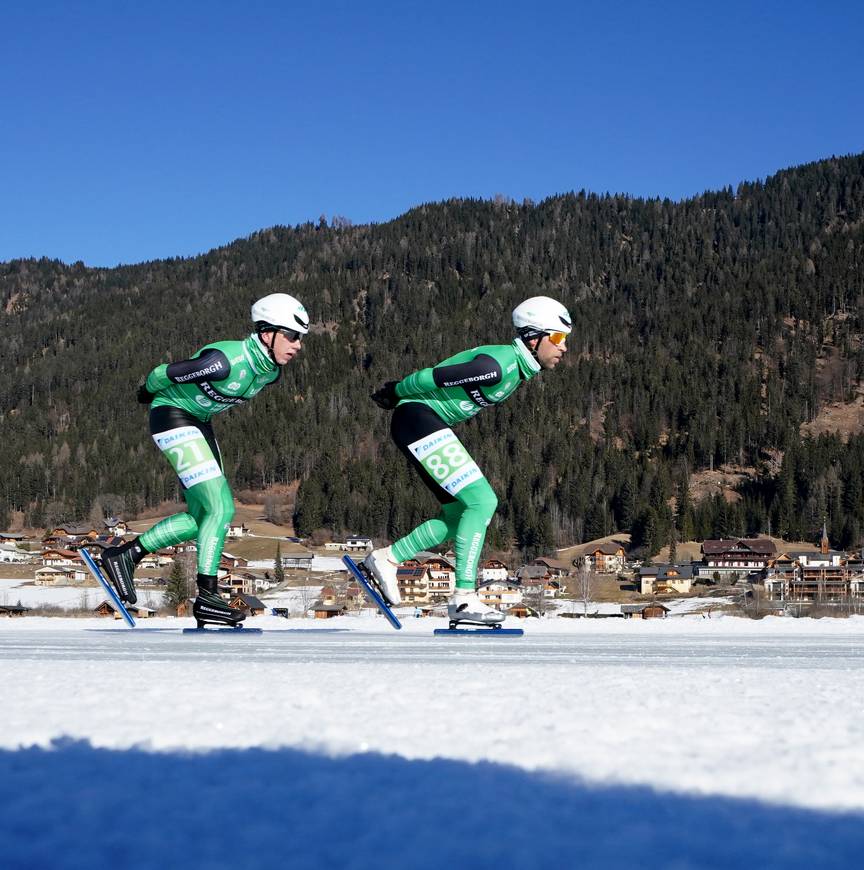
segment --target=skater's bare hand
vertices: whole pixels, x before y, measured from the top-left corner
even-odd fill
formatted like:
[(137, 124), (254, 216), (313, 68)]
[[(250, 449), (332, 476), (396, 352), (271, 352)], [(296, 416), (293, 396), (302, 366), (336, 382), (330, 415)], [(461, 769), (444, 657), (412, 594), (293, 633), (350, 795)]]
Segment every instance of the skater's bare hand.
[(396, 393), (396, 381), (388, 381), (371, 395), (372, 400), (380, 407), (385, 410), (393, 410), (400, 400)]

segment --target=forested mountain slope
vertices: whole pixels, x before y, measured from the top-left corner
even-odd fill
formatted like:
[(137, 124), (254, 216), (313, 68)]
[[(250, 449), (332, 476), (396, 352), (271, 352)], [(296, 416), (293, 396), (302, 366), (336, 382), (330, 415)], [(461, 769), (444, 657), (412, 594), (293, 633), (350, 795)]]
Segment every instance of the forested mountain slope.
[[(861, 313), (864, 277), (864, 154), (797, 166), (769, 179), (679, 202), (580, 193), (556, 196), (538, 204), (461, 200), (421, 206), (384, 225), (274, 227), (199, 257), (159, 261), (107, 270), (44, 260), (0, 263), (0, 528), (17, 509), (34, 525), (86, 516), (98, 495), (113, 494), (128, 513), (177, 494), (175, 478), (150, 442), (144, 409), (135, 403), (135, 388), (154, 364), (187, 356), (207, 341), (245, 335), (250, 301), (267, 292), (286, 289), (304, 300), (316, 326), (277, 386), (215, 421), (230, 479), (240, 488), (301, 479), (295, 522), (302, 533), (322, 526), (393, 538), (430, 510), (431, 502), (387, 440), (387, 416), (367, 399), (374, 386), (475, 344), (510, 341), (509, 311), (520, 299), (540, 293), (557, 297), (570, 308), (575, 324), (565, 363), (522, 388), (506, 405), (483, 413), (459, 432), (502, 498), (491, 541), (537, 550), (622, 529), (655, 551), (673, 536), (736, 534), (767, 528), (790, 537), (810, 535), (827, 515), (833, 540), (850, 547), (864, 528), (861, 439), (802, 441), (798, 429), (826, 403), (851, 398), (864, 372)], [(690, 472), (726, 461), (760, 468), (768, 449), (782, 450), (787, 459), (778, 478), (762, 474), (733, 506), (718, 498), (693, 507), (684, 494)]]

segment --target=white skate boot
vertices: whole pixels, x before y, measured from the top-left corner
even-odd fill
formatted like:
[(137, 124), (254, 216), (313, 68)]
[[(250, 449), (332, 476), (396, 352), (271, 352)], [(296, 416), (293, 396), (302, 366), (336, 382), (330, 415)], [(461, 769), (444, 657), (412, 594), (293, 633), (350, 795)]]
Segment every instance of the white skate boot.
[(503, 622), (505, 618), (504, 614), (490, 607), (482, 602), (474, 590), (457, 590), (448, 603), (448, 616), (452, 627), (457, 623), (464, 622), (481, 625), (494, 626)]
[(401, 604), (401, 594), (398, 587), (397, 576), (398, 563), (394, 559), (390, 546), (373, 551), (367, 556), (363, 563), (376, 582), (383, 596), (392, 607)]

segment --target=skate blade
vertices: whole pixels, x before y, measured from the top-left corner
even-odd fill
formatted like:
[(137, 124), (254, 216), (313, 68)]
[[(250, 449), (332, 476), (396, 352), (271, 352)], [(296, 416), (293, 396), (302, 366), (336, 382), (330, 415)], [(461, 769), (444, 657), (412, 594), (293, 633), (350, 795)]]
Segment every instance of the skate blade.
[(516, 637), (524, 635), (524, 631), (520, 629), (490, 627), (471, 624), (473, 627), (454, 627), (443, 629), (434, 629), (433, 634), (440, 637), (447, 636), (471, 636), (494, 637)]
[(397, 606), (401, 606), (401, 603), (397, 605), (392, 602), (385, 593), (382, 586), (378, 582), (370, 570), (366, 566), (361, 563), (355, 563), (360, 571), (361, 571), (369, 584), (378, 594), (387, 605), (388, 607), (392, 608)]
[(213, 626), (209, 627), (186, 628), (182, 629), (182, 635), (226, 634), (242, 636), (251, 635), (259, 635), (263, 633), (263, 629), (259, 628), (241, 628), (225, 626)]

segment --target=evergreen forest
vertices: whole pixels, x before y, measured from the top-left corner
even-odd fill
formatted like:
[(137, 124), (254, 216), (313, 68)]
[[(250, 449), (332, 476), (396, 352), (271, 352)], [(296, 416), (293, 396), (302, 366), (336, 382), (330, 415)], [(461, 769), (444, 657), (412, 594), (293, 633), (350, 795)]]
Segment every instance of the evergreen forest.
[[(392, 540), (435, 512), (435, 502), (388, 439), (389, 416), (368, 399), (374, 388), (474, 345), (511, 341), (510, 310), (527, 296), (548, 294), (567, 304), (575, 323), (563, 364), (523, 386), (506, 404), (485, 410), (457, 431), (500, 497), (488, 544), (497, 549), (517, 548), (526, 556), (623, 530), (649, 555), (676, 541), (769, 532), (792, 539), (817, 538), (825, 521), (834, 547), (860, 547), (864, 533), (864, 435), (803, 437), (800, 428), (828, 404), (854, 400), (864, 377), (864, 154), (788, 168), (771, 177), (678, 202), (578, 192), (532, 201), (458, 199), (420, 206), (385, 224), (353, 226), (344, 218), (266, 229), (200, 256), (103, 269), (45, 259), (0, 263), (0, 530), (20, 511), (31, 528), (88, 518), (97, 504), (129, 515), (180, 496), (176, 477), (152, 444), (136, 388), (156, 364), (189, 357), (205, 343), (247, 335), (250, 303), (263, 294), (282, 290), (300, 297), (311, 314), (313, 330), (276, 385), (214, 420), (228, 477), (236, 491), (299, 482), (293, 520), (299, 535), (322, 529)], [(696, 502), (688, 492), (692, 474), (723, 464), (749, 469), (736, 502), (717, 497)]]

